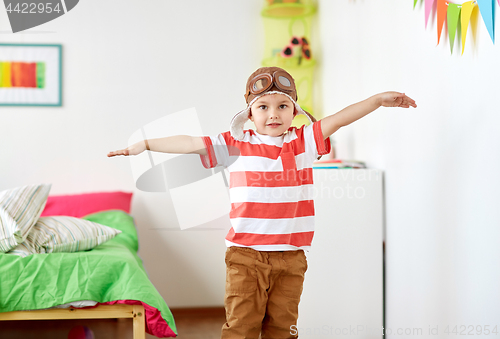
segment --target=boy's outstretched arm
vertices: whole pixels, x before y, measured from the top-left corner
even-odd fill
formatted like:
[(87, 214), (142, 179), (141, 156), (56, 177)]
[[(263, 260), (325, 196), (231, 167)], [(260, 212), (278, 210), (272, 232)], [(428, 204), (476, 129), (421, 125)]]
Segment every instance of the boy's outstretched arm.
[(409, 108), (410, 106), (416, 108), (417, 106), (414, 100), (410, 98), (403, 93), (395, 92), (385, 92), (373, 96), (361, 102), (351, 105), (336, 113), (321, 120), (321, 126), (324, 139), (326, 139), (341, 127), (346, 126), (370, 113), (371, 112), (382, 106), (387, 107), (398, 107)]
[(153, 139), (149, 139), (138, 142), (130, 146), (125, 149), (109, 152), (107, 156), (111, 157), (119, 155), (123, 155), (127, 156), (132, 155), (137, 155), (147, 150), (166, 153), (189, 154), (189, 153), (205, 155), (207, 154), (204, 143), (201, 137), (195, 137), (184, 135), (178, 135), (169, 137)]

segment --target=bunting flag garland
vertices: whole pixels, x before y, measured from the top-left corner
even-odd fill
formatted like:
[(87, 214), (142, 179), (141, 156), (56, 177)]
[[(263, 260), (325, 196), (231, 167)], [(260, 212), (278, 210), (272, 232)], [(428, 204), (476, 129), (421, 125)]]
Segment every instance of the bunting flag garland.
[[(470, 22), (473, 28), (477, 21), (478, 14), (480, 13), (484, 23), (494, 44), (495, 41), (494, 36), (495, 4), (495, 0), (475, 0), (469, 1), (459, 4), (445, 0), (420, 0), (425, 2), (425, 26), (427, 27), (430, 14), (435, 3), (437, 8), (437, 36), (438, 34), (437, 44), (439, 45), (444, 25), (445, 19), (447, 22), (447, 27), (450, 44), (451, 53), (453, 53), (453, 47), (458, 25), (460, 25), (461, 33), (462, 55), (464, 52), (464, 48), (468, 29)], [(414, 9), (418, 1), (414, 0)], [(500, 6), (500, 0), (497, 0), (497, 1)]]
[(475, 1), (470, 1), (462, 4), (461, 13), (461, 23), (462, 45), (462, 54), (463, 56), (465, 45), (466, 37), (470, 19), (473, 11), (476, 7), (476, 5)]
[(448, 2), (445, 0), (437, 0), (438, 2), (437, 7), (438, 37), (438, 42), (437, 44), (439, 45), (441, 34), (445, 19), (447, 15)]
[(477, 0), (482, 17), (492, 40), (494, 43), (494, 9), (493, 4), (494, 6), (494, 0)]
[(425, 27), (427, 27), (428, 19), (434, 3), (434, 0), (425, 0)]
[(447, 26), (449, 34), (450, 50), (452, 54), (453, 52), (453, 47), (455, 39), (455, 36), (459, 18), (461, 5), (460, 6), (456, 4), (450, 3), (448, 4), (447, 19)]

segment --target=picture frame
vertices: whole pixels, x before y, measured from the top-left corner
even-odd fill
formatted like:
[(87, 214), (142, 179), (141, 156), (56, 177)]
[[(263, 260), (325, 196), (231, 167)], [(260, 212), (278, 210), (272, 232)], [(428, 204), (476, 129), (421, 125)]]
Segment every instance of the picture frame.
[(62, 44), (0, 44), (0, 106), (62, 106)]

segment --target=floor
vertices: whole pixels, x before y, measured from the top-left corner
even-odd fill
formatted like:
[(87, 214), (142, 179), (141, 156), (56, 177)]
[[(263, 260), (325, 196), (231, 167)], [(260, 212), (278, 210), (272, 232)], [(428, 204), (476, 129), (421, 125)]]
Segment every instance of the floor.
[[(132, 339), (132, 319), (108, 320), (74, 320), (52, 321), (45, 320), (33, 321), (0, 321), (0, 339), (68, 339), (68, 335), (72, 328), (76, 326), (85, 326), (91, 329), (94, 335), (94, 339)], [(221, 327), (225, 322), (225, 317), (224, 308), (218, 308), (184, 309), (172, 309), (178, 332), (178, 339), (216, 339), (220, 338)], [(157, 337), (147, 334), (146, 339), (153, 339)]]
[[(178, 339), (220, 339), (221, 331), (222, 326), (225, 322), (225, 311), (223, 307), (219, 308), (193, 309), (184, 309), (172, 310), (178, 331)], [(150, 339), (155, 338), (151, 336)]]

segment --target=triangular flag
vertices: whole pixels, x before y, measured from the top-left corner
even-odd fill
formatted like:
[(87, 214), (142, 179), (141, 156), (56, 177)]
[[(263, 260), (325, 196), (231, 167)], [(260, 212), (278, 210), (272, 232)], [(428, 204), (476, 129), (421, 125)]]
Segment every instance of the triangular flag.
[[(414, 0), (414, 4), (413, 8), (415, 9), (416, 5), (418, 1), (419, 0)], [(499, 1), (500, 1), (500, 0), (497, 0)]]
[(461, 15), (461, 20), (462, 50), (462, 54), (463, 56), (465, 45), (467, 32), (471, 15), (477, 2), (474, 1), (470, 1), (462, 4)]
[(492, 40), (494, 43), (494, 8), (493, 3), (494, 5), (494, 0), (477, 0), (477, 1), (481, 15), (489, 33)]
[(439, 44), (443, 26), (447, 13), (448, 6), (448, 2), (445, 0), (437, 0), (437, 15), (438, 27), (437, 25), (438, 33), (438, 46)]
[(425, 0), (425, 27), (427, 27), (428, 20), (435, 0)]
[(473, 10), (470, 19), (469, 28), (472, 34), (474, 41), (477, 41), (477, 34), (478, 34), (477, 30), (479, 25), (478, 24), (480, 20), (479, 19), (480, 14), (479, 11), (479, 6), (478, 8), (477, 3), (476, 1), (476, 5)]
[(447, 19), (447, 24), (449, 36), (450, 47), (451, 53), (453, 52), (454, 38), (455, 40), (456, 31), (459, 17), (461, 8), (462, 7), (457, 4), (451, 3), (448, 4)]

